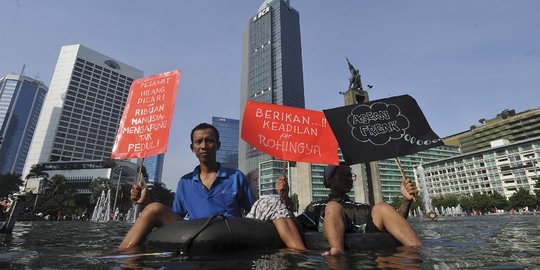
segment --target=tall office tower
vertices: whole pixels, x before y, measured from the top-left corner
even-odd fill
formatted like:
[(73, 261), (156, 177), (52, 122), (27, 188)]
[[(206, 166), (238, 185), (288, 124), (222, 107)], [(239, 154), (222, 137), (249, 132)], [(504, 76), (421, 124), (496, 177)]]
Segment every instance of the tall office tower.
[(217, 154), (217, 161), (221, 163), (223, 167), (238, 169), (238, 153), (239, 131), (239, 120), (235, 119), (230, 119), (221, 117), (217, 117), (213, 116), (212, 119), (212, 124), (218, 129), (220, 136), (221, 146)]
[[(260, 7), (256, 14), (251, 18), (244, 34), (243, 43), (241, 86), (241, 117), (243, 114), (246, 101), (251, 100), (303, 108), (305, 108), (300, 29), (299, 14), (290, 4), (288, 0), (266, 0)], [(273, 158), (258, 151), (241, 140), (239, 140), (239, 168), (251, 179), (258, 178), (258, 172), (259, 163)]]
[(148, 176), (148, 181), (150, 182), (157, 183), (161, 183), (162, 181), (162, 174), (165, 155), (166, 154), (156, 154), (158, 155), (151, 156), (144, 159), (144, 166), (146, 169)]
[(112, 148), (132, 81), (144, 75), (142, 71), (78, 44), (62, 47), (51, 82), (49, 92), (44, 104), (34, 136), (23, 172), (26, 176), (32, 165), (47, 162), (65, 162), (87, 160), (99, 160), (110, 159)]
[(48, 87), (41, 82), (21, 75), (14, 75), (10, 74), (0, 79), (0, 174), (12, 173), (13, 174), (22, 174), (23, 169), (38, 119), (48, 88)]

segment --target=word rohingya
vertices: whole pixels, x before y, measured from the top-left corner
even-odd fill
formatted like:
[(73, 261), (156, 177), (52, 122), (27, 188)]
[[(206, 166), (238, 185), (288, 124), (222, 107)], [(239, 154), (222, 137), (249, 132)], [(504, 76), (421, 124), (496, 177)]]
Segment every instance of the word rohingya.
[(315, 145), (302, 142), (294, 142), (271, 139), (267, 139), (264, 135), (259, 134), (259, 144), (264, 146), (268, 148), (272, 148), (278, 151), (288, 152), (297, 154), (314, 155), (322, 156), (321, 154), (321, 150), (319, 145)]

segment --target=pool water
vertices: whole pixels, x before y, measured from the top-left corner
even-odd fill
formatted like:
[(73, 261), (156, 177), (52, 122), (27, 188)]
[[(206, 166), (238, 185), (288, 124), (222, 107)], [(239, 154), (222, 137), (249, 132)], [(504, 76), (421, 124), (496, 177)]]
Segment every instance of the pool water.
[(127, 253), (120, 253), (115, 250), (131, 225), (123, 222), (51, 221), (18, 222), (12, 234), (0, 235), (0, 269), (29, 269), (52, 268), (77, 269), (95, 268), (100, 269), (138, 268), (151, 269), (379, 269), (383, 268), (430, 269), (540, 269), (540, 215), (499, 215), (497, 216), (471, 216), (442, 219), (431, 221), (415, 218), (409, 220), (424, 243), (424, 247), (418, 250), (402, 247), (383, 250), (372, 250), (350, 251), (344, 256), (336, 258), (327, 258), (320, 255), (323, 251), (297, 252), (293, 250), (260, 249), (245, 251), (182, 256), (169, 252), (158, 252), (141, 248)]

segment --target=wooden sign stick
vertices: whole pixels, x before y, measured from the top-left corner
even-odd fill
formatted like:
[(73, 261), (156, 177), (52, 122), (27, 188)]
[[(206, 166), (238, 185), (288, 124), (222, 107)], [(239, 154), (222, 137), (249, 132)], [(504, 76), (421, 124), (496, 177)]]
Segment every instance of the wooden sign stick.
[[(396, 157), (395, 159), (398, 166), (402, 175), (403, 181), (407, 178), (406, 177), (404, 169), (400, 161), (399, 157)], [(414, 195), (413, 196), (413, 201), (416, 201), (416, 199)]]

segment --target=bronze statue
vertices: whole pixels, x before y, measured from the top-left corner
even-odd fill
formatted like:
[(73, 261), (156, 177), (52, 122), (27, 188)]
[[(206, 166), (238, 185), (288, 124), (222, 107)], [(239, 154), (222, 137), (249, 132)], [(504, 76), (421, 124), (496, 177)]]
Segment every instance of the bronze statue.
[(361, 81), (361, 77), (358, 69), (355, 69), (353, 65), (352, 65), (347, 57), (346, 57), (351, 75), (351, 77), (349, 80), (349, 89), (354, 89), (363, 90)]

